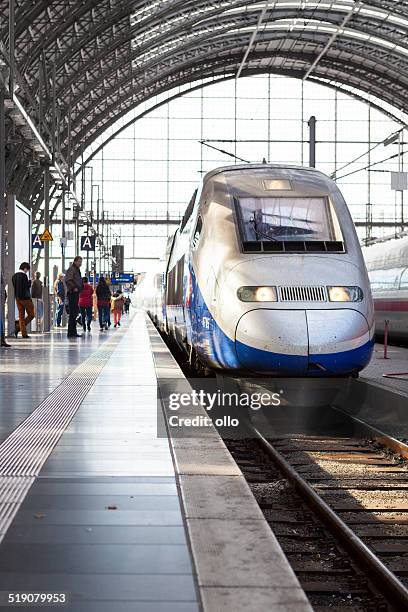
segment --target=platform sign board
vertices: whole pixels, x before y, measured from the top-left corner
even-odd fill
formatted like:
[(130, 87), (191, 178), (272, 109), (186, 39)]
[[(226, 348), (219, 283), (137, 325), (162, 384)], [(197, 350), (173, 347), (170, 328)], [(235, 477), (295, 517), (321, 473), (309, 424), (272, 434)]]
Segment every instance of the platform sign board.
[(80, 247), (82, 251), (95, 251), (96, 237), (97, 236), (82, 236), (80, 240)]
[(97, 284), (98, 283), (100, 278), (100, 274), (98, 273), (95, 274), (93, 271), (90, 271), (89, 276), (90, 280), (93, 281), (95, 277), (95, 284)]
[(112, 284), (126, 284), (133, 283), (134, 281), (134, 274), (132, 273), (123, 273), (117, 272), (112, 274)]
[(42, 240), (41, 241), (41, 236), (38, 234), (32, 234), (32, 249), (44, 249), (44, 244)]
[[(134, 280), (134, 273), (114, 273), (110, 276), (104, 275), (107, 284), (118, 285), (133, 284)], [(99, 283), (100, 274), (96, 272), (96, 276), (92, 270), (89, 275), (91, 281), (93, 281), (95, 275), (95, 283)]]
[(112, 257), (114, 261), (112, 268), (114, 274), (118, 273), (122, 273), (124, 269), (124, 245), (112, 245)]

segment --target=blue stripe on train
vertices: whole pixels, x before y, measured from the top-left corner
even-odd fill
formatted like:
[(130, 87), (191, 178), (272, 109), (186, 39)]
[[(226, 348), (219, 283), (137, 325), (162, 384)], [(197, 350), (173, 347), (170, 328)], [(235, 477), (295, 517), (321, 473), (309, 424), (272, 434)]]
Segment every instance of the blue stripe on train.
[[(267, 373), (278, 373), (282, 375), (314, 376), (341, 375), (355, 373), (362, 369), (369, 363), (374, 345), (374, 339), (357, 348), (347, 351), (329, 354), (313, 354), (308, 356), (279, 354), (255, 348), (229, 338), (222, 330), (211, 314), (204, 300), (193, 270), (190, 268), (193, 284), (193, 297), (187, 319), (187, 326), (191, 333), (192, 342), (199, 355), (211, 366), (231, 370), (243, 370)], [(322, 368), (315, 367), (309, 364), (319, 364)], [(205, 317), (208, 328), (203, 325)]]
[(329, 354), (313, 354), (308, 356), (292, 355), (285, 355), (262, 350), (244, 344), (237, 341), (236, 348), (239, 359), (243, 367), (259, 371), (278, 372), (283, 375), (306, 375), (311, 376), (342, 375), (356, 372), (361, 370), (369, 363), (374, 345), (372, 340), (359, 347), (351, 350)]

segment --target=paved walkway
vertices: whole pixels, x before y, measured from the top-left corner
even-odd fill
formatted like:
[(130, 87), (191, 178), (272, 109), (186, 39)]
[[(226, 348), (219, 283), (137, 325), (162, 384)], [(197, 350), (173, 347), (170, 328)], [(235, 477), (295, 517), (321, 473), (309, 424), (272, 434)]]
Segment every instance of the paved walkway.
[[(49, 592), (67, 592), (70, 603), (62, 609), (74, 612), (158, 612), (196, 612), (198, 608), (195, 583), (168, 441), (156, 438), (157, 384), (151, 349), (143, 315), (136, 315), (127, 329), (107, 332), (105, 344), (98, 333), (72, 343), (53, 334), (11, 350), (1, 363), (1, 375), (9, 390), (1, 389), (8, 406), (0, 416), (3, 435), (12, 429), (31, 411), (34, 420), (38, 410), (59, 410), (58, 398), (65, 392), (75, 400), (75, 379), (81, 389), (88, 376), (97, 376), (30, 488), (0, 546), (0, 591)], [(1, 470), (1, 448), (0, 444), (0, 499), (6, 476)], [(46, 395), (48, 399), (33, 413), (34, 408)], [(91, 361), (83, 360), (92, 353)], [(28, 367), (21, 373), (23, 363)]]
[[(373, 358), (369, 366), (362, 371), (360, 375), (363, 380), (380, 384), (388, 388), (408, 394), (408, 348), (393, 346), (388, 346), (388, 359), (383, 359), (384, 351), (384, 346), (376, 343)], [(383, 377), (383, 373), (397, 373), (405, 372), (404, 376), (392, 378)]]

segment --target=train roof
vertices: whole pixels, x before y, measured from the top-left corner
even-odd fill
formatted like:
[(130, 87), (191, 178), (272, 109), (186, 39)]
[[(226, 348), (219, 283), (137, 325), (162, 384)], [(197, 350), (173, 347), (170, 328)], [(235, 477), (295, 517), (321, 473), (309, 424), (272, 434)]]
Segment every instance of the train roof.
[(217, 175), (233, 171), (264, 170), (286, 170), (303, 171), (320, 175), (323, 178), (328, 181), (333, 181), (329, 177), (322, 172), (314, 168), (299, 165), (271, 164), (258, 163), (256, 164), (240, 164), (216, 168), (205, 174), (203, 178), (203, 183)]
[(400, 268), (408, 267), (408, 236), (377, 244), (367, 247), (363, 247), (363, 253), (368, 270)]

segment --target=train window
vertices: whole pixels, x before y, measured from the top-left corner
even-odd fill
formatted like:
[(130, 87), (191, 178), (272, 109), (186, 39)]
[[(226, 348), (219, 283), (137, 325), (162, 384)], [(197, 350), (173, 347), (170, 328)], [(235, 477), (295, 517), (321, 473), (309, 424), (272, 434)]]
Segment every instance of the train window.
[(155, 277), (155, 282), (154, 280), (155, 288), (157, 291), (161, 290), (162, 285), (162, 281), (163, 275), (161, 274), (157, 274)]
[(184, 255), (172, 269), (168, 274), (167, 285), (167, 305), (178, 305), (182, 304), (183, 300), (183, 287), (184, 265)]
[(403, 271), (404, 270), (400, 268), (396, 269), (392, 268), (394, 269), (378, 270), (369, 271), (369, 277), (371, 286), (373, 291), (377, 290), (397, 290), (402, 287), (402, 281), (400, 286), (400, 281)]
[(295, 241), (304, 243), (311, 242), (337, 242), (342, 243), (342, 237), (339, 223), (334, 209), (326, 197), (283, 197), (242, 198), (238, 199), (238, 215), (241, 227), (242, 238), (244, 242), (274, 241), (285, 242)]
[(401, 276), (400, 283), (400, 289), (408, 290), (408, 269), (405, 269), (402, 274)]
[(193, 194), (184, 214), (180, 227), (180, 232), (183, 232), (193, 212), (197, 194), (198, 190), (196, 189)]
[(200, 237), (202, 231), (203, 223), (202, 218), (200, 215), (197, 220), (196, 227), (194, 233), (192, 244), (194, 250), (196, 249), (199, 243)]

